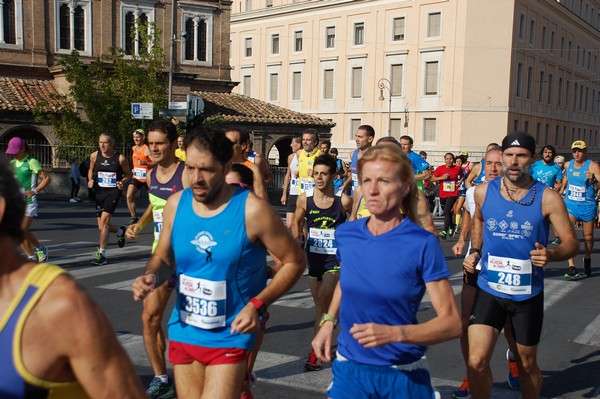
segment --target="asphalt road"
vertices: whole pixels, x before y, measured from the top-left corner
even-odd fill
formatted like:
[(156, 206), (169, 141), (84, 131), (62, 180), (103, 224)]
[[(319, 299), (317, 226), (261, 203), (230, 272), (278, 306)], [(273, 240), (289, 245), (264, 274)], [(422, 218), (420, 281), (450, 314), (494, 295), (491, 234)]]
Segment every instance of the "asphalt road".
[[(132, 280), (141, 273), (149, 256), (152, 236), (149, 226), (136, 242), (129, 242), (122, 250), (117, 247), (115, 237), (111, 236), (107, 256), (110, 263), (105, 266), (92, 266), (90, 262), (97, 245), (98, 236), (93, 204), (86, 201), (75, 204), (69, 203), (68, 199), (54, 196), (41, 196), (40, 217), (34, 221), (32, 230), (49, 248), (51, 261), (68, 269), (100, 304), (108, 315), (120, 340), (132, 358), (139, 376), (146, 384), (153, 376), (142, 347), (141, 305), (133, 302), (130, 288)], [(569, 282), (562, 279), (567, 262), (551, 264), (545, 268), (546, 277), (544, 325), (538, 358), (543, 374), (542, 396), (546, 398), (600, 398), (600, 268), (598, 250), (592, 255), (593, 277), (575, 282)], [(319, 372), (303, 372), (303, 365), (310, 348), (314, 311), (306, 279), (302, 278), (291, 291), (270, 307), (270, 318), (261, 352), (255, 369), (258, 379), (252, 390), (256, 398), (276, 398), (297, 399), (323, 397), (331, 378), (331, 370), (328, 364)], [(443, 398), (447, 398), (463, 379), (465, 372), (458, 340), (429, 347), (427, 357), (434, 385)], [(500, 336), (492, 361), (494, 377), (493, 398), (517, 398), (521, 395), (508, 387), (506, 381), (505, 340)], [(452, 274), (451, 283), (458, 301), (461, 287), (461, 260), (450, 255), (454, 239), (441, 241)], [(434, 315), (426, 296), (419, 312), (419, 320), (424, 321)], [(125, 203), (121, 203), (115, 215), (115, 223), (126, 223), (129, 218)], [(399, 256), (410, 250), (411, 242), (399, 243), (395, 253)], [(147, 203), (142, 198), (137, 209), (140, 215)]]

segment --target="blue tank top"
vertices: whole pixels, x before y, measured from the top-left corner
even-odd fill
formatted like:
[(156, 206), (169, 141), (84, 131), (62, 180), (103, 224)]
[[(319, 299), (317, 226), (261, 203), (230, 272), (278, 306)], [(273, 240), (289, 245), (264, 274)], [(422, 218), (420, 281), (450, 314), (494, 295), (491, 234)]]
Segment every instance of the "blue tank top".
[(574, 161), (570, 162), (567, 171), (567, 186), (565, 192), (565, 202), (569, 205), (586, 205), (595, 206), (595, 197), (596, 193), (593, 184), (588, 184), (588, 180), (585, 174), (588, 171), (591, 160), (587, 159), (580, 168), (574, 168)]
[(480, 288), (492, 295), (516, 301), (522, 301), (533, 297), (543, 290), (543, 268), (532, 265), (530, 261), (530, 251), (535, 248), (536, 241), (546, 248), (548, 241), (549, 223), (542, 213), (542, 201), (543, 193), (547, 186), (537, 180), (520, 202), (528, 203), (535, 194), (531, 205), (521, 205), (504, 198), (499, 190), (503, 178), (498, 178), (488, 183), (487, 191), (482, 208), (484, 220), (482, 257), (481, 261), (482, 269), (478, 277), (478, 284)]
[(174, 341), (214, 348), (237, 348), (251, 350), (257, 334), (230, 334), (231, 323), (250, 299), (260, 293), (266, 285), (267, 276), (266, 261), (266, 249), (262, 246), (250, 242), (246, 233), (245, 208), (249, 190), (237, 189), (224, 209), (217, 215), (207, 218), (198, 216), (192, 208), (193, 198), (190, 188), (183, 190), (176, 213), (171, 236), (172, 247), (175, 259), (178, 288), (177, 302), (169, 321), (169, 338)]
[(357, 169), (358, 155), (360, 151), (360, 149), (356, 149), (353, 153), (351, 159), (351, 169), (352, 183), (352, 187), (351, 194), (355, 193), (354, 192), (354, 188), (359, 184), (358, 180)]
[(483, 158), (481, 161), (481, 167), (479, 175), (474, 179), (473, 184), (473, 185), (477, 185), (485, 181), (485, 172), (484, 167), (485, 163), (485, 159)]

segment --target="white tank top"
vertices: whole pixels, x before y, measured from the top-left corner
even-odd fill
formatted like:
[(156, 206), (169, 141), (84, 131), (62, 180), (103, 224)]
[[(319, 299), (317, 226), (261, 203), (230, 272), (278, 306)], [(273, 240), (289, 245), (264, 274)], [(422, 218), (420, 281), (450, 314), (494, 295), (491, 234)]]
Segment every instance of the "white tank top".
[(289, 166), (290, 168), (290, 174), (291, 174), (289, 194), (292, 195), (299, 195), (299, 178), (298, 180), (299, 164), (297, 154), (295, 153), (291, 162)]

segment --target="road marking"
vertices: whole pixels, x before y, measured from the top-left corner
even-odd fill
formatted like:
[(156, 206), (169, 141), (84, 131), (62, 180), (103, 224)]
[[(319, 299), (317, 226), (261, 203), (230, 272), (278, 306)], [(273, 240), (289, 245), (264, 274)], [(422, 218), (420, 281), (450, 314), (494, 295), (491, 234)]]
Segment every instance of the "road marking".
[[(122, 248), (109, 249), (107, 252), (107, 257), (110, 263), (109, 264), (120, 265), (130, 263), (127, 261), (119, 261), (118, 256), (129, 256), (140, 252), (145, 255), (136, 260), (136, 264), (141, 265), (145, 265), (150, 254), (151, 246), (147, 245), (134, 245)], [(62, 266), (82, 266), (82, 264), (89, 265), (93, 256), (92, 252), (74, 254), (70, 255), (65, 255), (54, 257), (50, 251), (50, 259), (51, 263)], [(108, 266), (95, 266), (92, 268), (105, 268)]]
[(130, 280), (125, 280), (114, 283), (102, 285), (97, 287), (97, 288), (106, 289), (123, 290), (128, 291), (133, 291), (132, 289), (132, 285), (135, 280), (136, 279), (128, 279)]
[(544, 310), (546, 310), (568, 294), (571, 291), (579, 286), (582, 282), (567, 281), (560, 279), (544, 279)]
[(584, 330), (575, 338), (574, 342), (581, 344), (595, 346), (600, 346), (600, 315), (598, 315), (592, 322), (588, 324)]
[(314, 303), (309, 289), (300, 291), (291, 292), (284, 295), (278, 300), (272, 304), (274, 305), (295, 308), (309, 309), (314, 307)]

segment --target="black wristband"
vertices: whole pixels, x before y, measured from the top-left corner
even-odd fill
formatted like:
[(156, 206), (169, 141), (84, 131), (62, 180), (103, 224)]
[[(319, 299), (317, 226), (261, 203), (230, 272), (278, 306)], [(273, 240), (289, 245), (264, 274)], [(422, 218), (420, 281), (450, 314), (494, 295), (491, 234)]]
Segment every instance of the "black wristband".
[(476, 253), (480, 255), (481, 257), (481, 250), (478, 248), (471, 248), (469, 252), (469, 254), (473, 254)]

